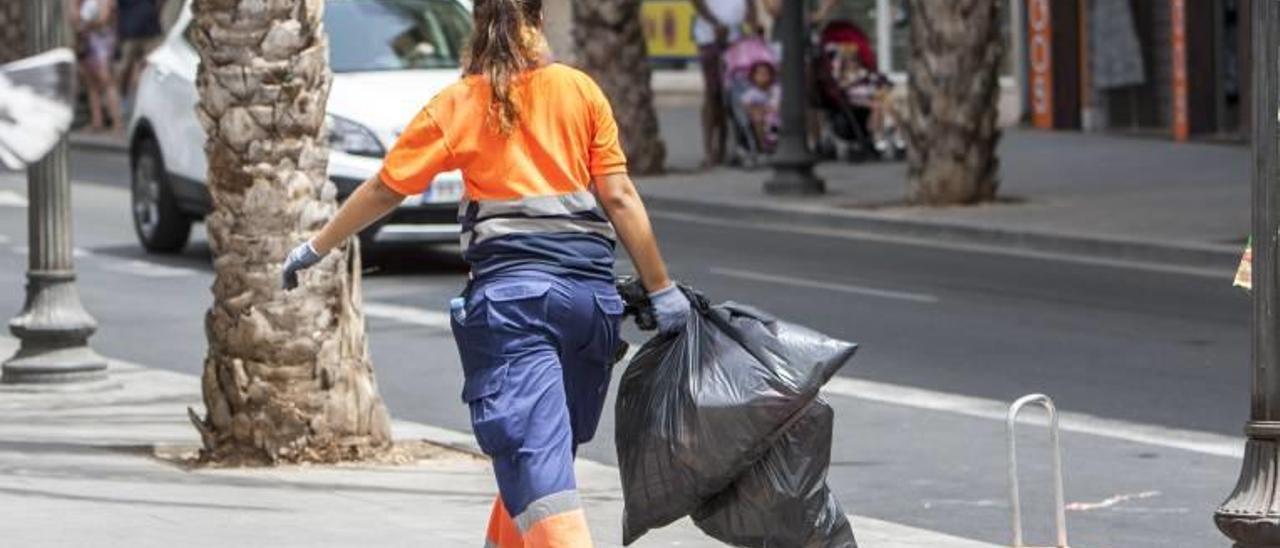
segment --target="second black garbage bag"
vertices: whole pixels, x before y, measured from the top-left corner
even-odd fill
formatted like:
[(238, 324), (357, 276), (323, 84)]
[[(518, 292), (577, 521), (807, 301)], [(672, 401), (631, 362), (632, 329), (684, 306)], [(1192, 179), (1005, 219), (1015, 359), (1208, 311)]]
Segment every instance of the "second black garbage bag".
[[(818, 398), (820, 388), (854, 356), (856, 344), (836, 340), (804, 327), (781, 321), (753, 307), (732, 303), (711, 306), (699, 294), (686, 290), (695, 303), (694, 312), (683, 333), (653, 338), (638, 351), (621, 379), (616, 406), (616, 441), (625, 502), (623, 542), (628, 545), (653, 528), (665, 526), (697, 510), (735, 486), (795, 426), (814, 421), (806, 415)], [(828, 435), (810, 449), (830, 454), (829, 422)], [(795, 510), (806, 504), (802, 497), (789, 502)], [(730, 517), (721, 515), (713, 521), (725, 524)], [(796, 477), (793, 484), (806, 483), (806, 478)], [(813, 528), (824, 526), (815, 520)]]
[(806, 548), (857, 548), (851, 525), (842, 507), (831, 492), (826, 482), (829, 465), (834, 413), (827, 403), (819, 398), (805, 409), (799, 421), (790, 426), (780, 438), (771, 445), (770, 450), (730, 487), (702, 505), (692, 515), (694, 523), (711, 537), (736, 546)]

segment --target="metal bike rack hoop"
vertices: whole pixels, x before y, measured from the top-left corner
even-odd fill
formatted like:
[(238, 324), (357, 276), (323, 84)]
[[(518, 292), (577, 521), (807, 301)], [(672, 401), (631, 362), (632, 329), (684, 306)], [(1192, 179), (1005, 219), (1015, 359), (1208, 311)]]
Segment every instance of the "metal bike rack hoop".
[(1068, 548), (1065, 512), (1065, 507), (1058, 418), (1056, 408), (1051, 398), (1042, 394), (1033, 394), (1021, 398), (1011, 405), (1008, 414), (1007, 423), (1012, 515), (1014, 537), (1013, 548), (1024, 548), (1018, 468), (1018, 462), (1016, 446), (1016, 426), (1018, 415), (1026, 406), (1034, 404), (1042, 406), (1048, 412), (1055, 502), (1055, 517), (1057, 537), (1056, 548)]

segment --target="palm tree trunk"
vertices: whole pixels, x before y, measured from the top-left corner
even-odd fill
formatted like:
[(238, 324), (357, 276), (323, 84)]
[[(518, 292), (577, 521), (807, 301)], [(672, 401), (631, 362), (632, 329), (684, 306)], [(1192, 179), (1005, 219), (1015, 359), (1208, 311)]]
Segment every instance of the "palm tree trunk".
[(41, 52), (27, 52), (23, 31), (24, 25), (23, 8), (24, 2), (15, 2), (0, 3), (0, 64), (8, 63), (29, 55)]
[(998, 123), (999, 71), (1003, 54), (999, 13), (1003, 2), (999, 0), (910, 0), (911, 25), (908, 114), (905, 130), (908, 143), (908, 199), (914, 203), (931, 205), (968, 204), (995, 199), (997, 190), (999, 162), (996, 154), (1000, 133)]
[(577, 64), (597, 81), (610, 101), (619, 124), (622, 144), (632, 173), (649, 174), (661, 172), (664, 166), (666, 154), (654, 108), (651, 74), (640, 15), (642, 0), (573, 0), (573, 22)]
[(315, 232), (336, 211), (335, 190), (327, 178), (325, 107), (331, 80), (322, 21), (323, 0), (279, 0), (265, 3), (236, 0), (196, 0), (193, 39), (201, 60), (197, 80), (200, 97), (197, 113), (208, 137), (204, 148), (209, 161), (208, 183), (215, 208), (206, 221), (215, 261), (214, 302), (205, 319), (209, 346), (202, 383), (207, 416), (193, 419), (204, 440), (206, 457), (218, 460), (316, 461), (327, 462), (365, 457), (390, 445), (389, 417), (377, 390), (365, 338), (361, 303), (358, 253), (354, 244), (334, 253), (304, 276), (302, 288), (286, 293), (281, 288), (279, 266), (289, 249)]

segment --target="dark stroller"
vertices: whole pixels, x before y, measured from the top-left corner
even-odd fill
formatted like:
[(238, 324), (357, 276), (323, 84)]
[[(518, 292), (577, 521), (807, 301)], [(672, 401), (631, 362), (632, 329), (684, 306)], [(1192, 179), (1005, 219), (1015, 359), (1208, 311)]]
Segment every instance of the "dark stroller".
[(824, 113), (822, 131), (817, 150), (825, 156), (853, 161), (861, 161), (879, 156), (901, 158), (904, 152), (900, 138), (895, 137), (880, 143), (880, 150), (871, 131), (872, 110), (865, 104), (857, 104), (850, 99), (845, 83), (841, 82), (837, 67), (848, 58), (853, 58), (868, 74), (869, 85), (886, 89), (893, 85), (879, 72), (875, 53), (866, 34), (854, 23), (847, 21), (833, 21), (824, 27), (818, 37), (812, 73), (815, 83), (813, 97), (816, 107)]

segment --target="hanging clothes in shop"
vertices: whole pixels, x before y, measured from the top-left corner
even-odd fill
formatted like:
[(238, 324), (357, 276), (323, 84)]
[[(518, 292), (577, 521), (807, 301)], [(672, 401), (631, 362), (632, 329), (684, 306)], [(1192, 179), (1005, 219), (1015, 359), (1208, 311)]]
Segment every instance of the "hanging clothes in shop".
[(1144, 84), (1146, 80), (1146, 70), (1132, 9), (1131, 0), (1093, 0), (1089, 17), (1091, 65), (1093, 83), (1097, 89), (1110, 89)]

